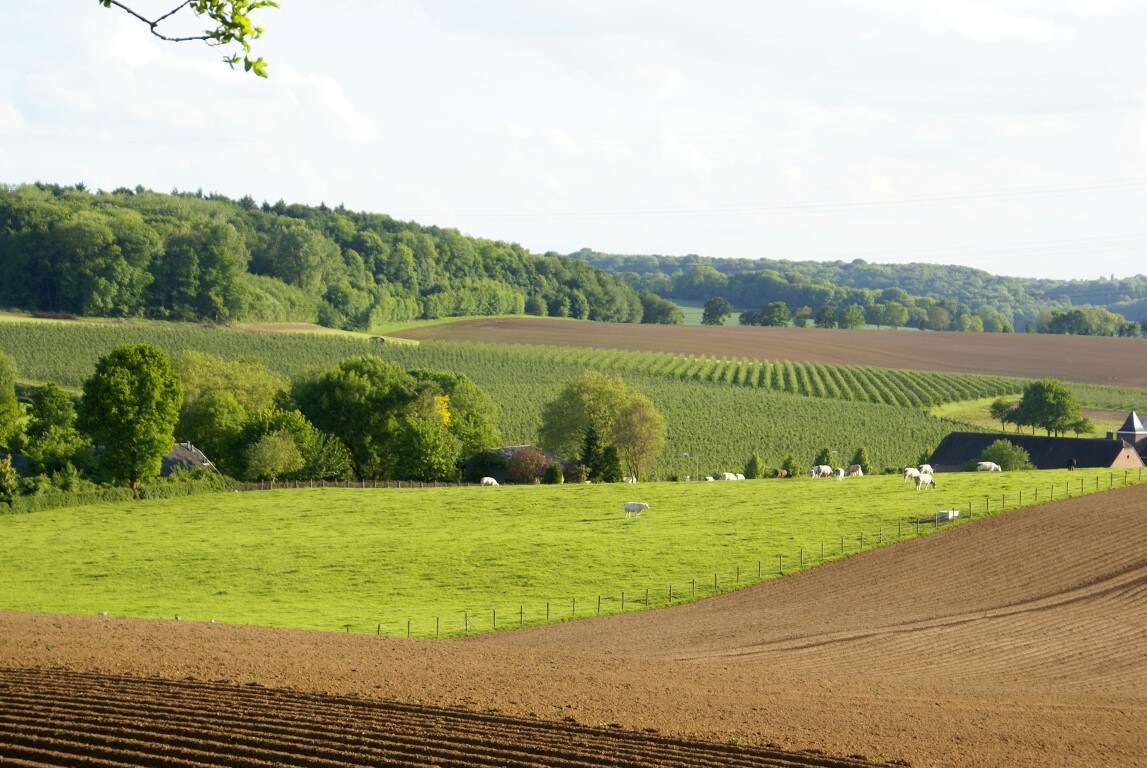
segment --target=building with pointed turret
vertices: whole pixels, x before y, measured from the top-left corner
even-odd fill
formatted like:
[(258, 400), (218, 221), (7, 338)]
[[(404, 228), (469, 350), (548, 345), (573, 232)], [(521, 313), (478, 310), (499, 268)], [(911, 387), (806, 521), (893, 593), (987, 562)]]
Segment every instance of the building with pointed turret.
[(1137, 453), (1141, 456), (1147, 456), (1147, 429), (1144, 425), (1135, 411), (1131, 411), (1121, 428), (1115, 432), (1111, 432), (1107, 434), (1108, 439), (1121, 439), (1134, 446)]

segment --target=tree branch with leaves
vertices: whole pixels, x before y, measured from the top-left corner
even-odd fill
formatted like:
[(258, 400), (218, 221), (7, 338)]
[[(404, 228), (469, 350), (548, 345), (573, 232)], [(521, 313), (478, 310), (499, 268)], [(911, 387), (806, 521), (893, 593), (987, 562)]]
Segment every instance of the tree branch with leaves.
[[(224, 56), (224, 62), (233, 67), (241, 61), (245, 70), (265, 78), (267, 65), (262, 57), (252, 58), (251, 46), (253, 41), (262, 36), (263, 28), (253, 24), (250, 17), (252, 12), (268, 7), (278, 8), (277, 0), (185, 0), (166, 12), (151, 20), (119, 0), (97, 0), (106, 8), (117, 8), (147, 25), (152, 34), (162, 40), (170, 42), (202, 41), (211, 46), (239, 45), (243, 52)], [(185, 10), (210, 21), (213, 25), (198, 35), (172, 36), (160, 31), (160, 26), (168, 22)]]

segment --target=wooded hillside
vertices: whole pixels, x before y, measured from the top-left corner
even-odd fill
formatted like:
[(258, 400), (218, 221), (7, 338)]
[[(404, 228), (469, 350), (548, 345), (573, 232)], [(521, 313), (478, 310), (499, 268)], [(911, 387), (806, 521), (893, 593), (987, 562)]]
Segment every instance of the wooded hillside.
[(1088, 335), (1142, 335), (1141, 320), (1147, 318), (1147, 276), (1066, 281), (1001, 276), (969, 267), (923, 263), (878, 264), (859, 259), (851, 261), (791, 261), (772, 259), (727, 259), (696, 256), (618, 255), (583, 249), (571, 255), (624, 278), (634, 288), (678, 299), (704, 301), (719, 295), (740, 308), (759, 309), (771, 302), (784, 302), (791, 311), (807, 305), (815, 318), (825, 306), (838, 311), (853, 304), (863, 310), (870, 325), (891, 325), (872, 310), (892, 305), (907, 308), (905, 325), (942, 330), (1026, 331)]
[(397, 221), (385, 215), (318, 206), (257, 203), (248, 196), (236, 201), (202, 192), (161, 194), (143, 188), (90, 192), (82, 186), (34, 185), (0, 186), (0, 307), (91, 316), (139, 316), (190, 321), (279, 320), (317, 322), (330, 327), (365, 330), (392, 321), (466, 315), (525, 314), (621, 322), (639, 322), (643, 308), (636, 292), (617, 277), (577, 260), (556, 254), (534, 255), (515, 244), (464, 236), (456, 231)]

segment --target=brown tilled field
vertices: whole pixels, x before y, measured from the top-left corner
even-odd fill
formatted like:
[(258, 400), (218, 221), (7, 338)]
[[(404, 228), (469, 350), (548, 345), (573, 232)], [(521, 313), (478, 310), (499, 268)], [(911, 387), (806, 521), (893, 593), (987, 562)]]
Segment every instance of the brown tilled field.
[(1032, 378), (1052, 377), (1067, 381), (1147, 388), (1147, 345), (1142, 339), (1045, 335), (786, 328), (635, 325), (524, 317), (463, 321), (396, 332), (390, 335), (417, 340), (440, 339), (503, 343), (575, 346), (776, 360), (790, 360), (922, 370), (988, 374)]
[(357, 765), (670, 766), (1136, 766), (1147, 765), (1147, 546), (1141, 529), (1147, 518), (1147, 485), (1002, 514), (687, 606), (442, 642), (109, 617), (0, 613), (0, 765), (329, 766)]

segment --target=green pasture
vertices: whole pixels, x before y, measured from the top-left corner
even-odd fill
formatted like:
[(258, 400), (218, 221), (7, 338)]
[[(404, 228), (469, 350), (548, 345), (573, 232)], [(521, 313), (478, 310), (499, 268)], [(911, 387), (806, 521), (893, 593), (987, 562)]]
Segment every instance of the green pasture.
[[(734, 588), (794, 570), (844, 556), (935, 530), (927, 521), (940, 509), (961, 509), (963, 521), (1016, 507), (1142, 481), (1139, 470), (940, 474), (937, 490), (919, 492), (896, 476), (817, 480), (806, 478), (736, 482), (396, 489), (307, 489), (221, 494), (0, 516), (0, 609), (164, 618), (342, 631), (406, 634), (429, 637), (492, 629), (496, 615), (499, 629), (546, 621), (583, 617), (603, 613), (626, 611), (644, 608), (647, 588), (651, 607), (677, 602)], [(625, 519), (620, 505), (627, 500), (645, 500), (651, 508), (636, 519)]]

